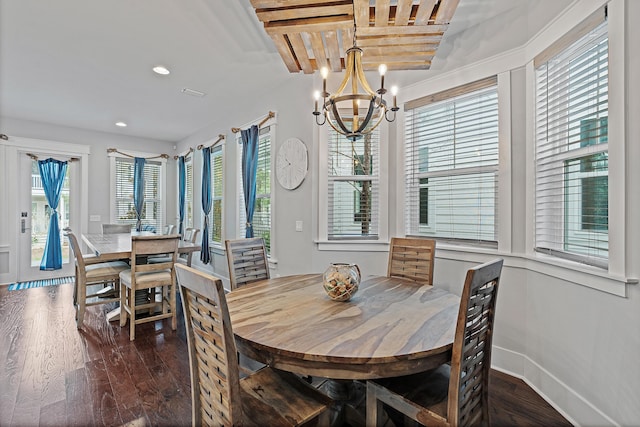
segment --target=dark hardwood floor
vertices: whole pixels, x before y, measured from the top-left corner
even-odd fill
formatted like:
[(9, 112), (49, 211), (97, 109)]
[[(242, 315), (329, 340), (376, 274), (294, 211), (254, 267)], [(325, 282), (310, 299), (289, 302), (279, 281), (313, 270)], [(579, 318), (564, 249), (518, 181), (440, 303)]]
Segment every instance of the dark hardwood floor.
[[(104, 317), (110, 306), (88, 307), (83, 330), (76, 329), (72, 304), (72, 284), (8, 292), (7, 286), (0, 286), (0, 426), (40, 426), (147, 425), (172, 426), (191, 425), (190, 383), (187, 350), (181, 320), (177, 332), (172, 331), (167, 320), (136, 326), (136, 341), (129, 342), (128, 327), (121, 329), (116, 321), (108, 325)], [(571, 425), (522, 381), (495, 371), (491, 379), (491, 404), (492, 426), (567, 426)]]

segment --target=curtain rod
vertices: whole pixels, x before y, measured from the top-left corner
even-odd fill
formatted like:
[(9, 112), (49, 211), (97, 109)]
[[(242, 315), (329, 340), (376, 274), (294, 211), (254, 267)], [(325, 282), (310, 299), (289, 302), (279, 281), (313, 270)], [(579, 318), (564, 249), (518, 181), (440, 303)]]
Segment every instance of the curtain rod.
[[(269, 111), (268, 115), (260, 122), (259, 122), (258, 126), (259, 128), (263, 125), (270, 119), (275, 117), (275, 113), (271, 111)], [(235, 133), (239, 132), (242, 130), (240, 128), (232, 127), (232, 132)]]
[[(118, 149), (112, 148), (108, 148), (106, 153), (113, 153), (115, 152), (124, 156), (131, 158), (137, 157), (120, 151)], [(145, 159), (151, 159), (160, 158), (169, 159), (169, 155), (165, 154), (161, 154), (156, 156), (145, 157)]]
[[(183, 155), (185, 158), (194, 151), (192, 147), (190, 147), (188, 151)], [(179, 160), (177, 159), (181, 156), (179, 155), (174, 155), (173, 158), (175, 160)]]
[[(219, 134), (218, 137), (218, 139), (207, 148), (212, 148), (218, 144), (221, 141), (225, 139), (225, 135), (223, 134)], [(202, 144), (201, 144), (197, 146), (198, 151), (199, 150), (201, 150), (206, 147)]]
[[(30, 153), (24, 153), (33, 160), (38, 161), (39, 159), (37, 155)], [(68, 159), (64, 161), (71, 162), (78, 161), (81, 159), (76, 157), (75, 157), (71, 157)]]

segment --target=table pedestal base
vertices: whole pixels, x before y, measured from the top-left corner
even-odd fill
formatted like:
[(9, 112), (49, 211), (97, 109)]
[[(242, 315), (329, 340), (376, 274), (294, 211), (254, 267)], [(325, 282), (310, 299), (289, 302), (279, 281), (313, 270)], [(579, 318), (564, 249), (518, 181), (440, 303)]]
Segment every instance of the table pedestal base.
[(340, 380), (328, 379), (318, 388), (337, 402), (338, 415), (336, 419), (333, 423), (334, 426), (347, 425), (355, 427), (358, 426), (365, 426), (366, 422), (365, 410), (366, 396), (366, 385), (362, 382), (351, 380)]

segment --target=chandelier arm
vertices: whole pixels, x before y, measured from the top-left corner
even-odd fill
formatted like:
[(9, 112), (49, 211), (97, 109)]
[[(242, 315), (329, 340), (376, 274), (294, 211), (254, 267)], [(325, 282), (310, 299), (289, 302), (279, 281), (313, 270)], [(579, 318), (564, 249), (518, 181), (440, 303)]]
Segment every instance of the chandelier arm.
[(336, 131), (345, 135), (352, 133), (348, 130), (338, 112), (336, 103), (335, 102), (331, 102), (331, 107), (335, 120), (342, 131), (338, 130), (335, 126), (334, 127), (331, 120), (329, 120), (329, 123), (333, 126)]
[(326, 120), (327, 123), (338, 133), (343, 135), (347, 135), (346, 134), (345, 132), (334, 125), (333, 121), (329, 120)]
[(356, 76), (360, 83), (363, 89), (369, 94), (373, 96), (376, 96), (376, 92), (373, 91), (369, 85), (366, 79), (362, 65), (361, 58), (359, 61), (355, 61), (355, 70)]
[[(394, 121), (396, 117), (396, 111), (392, 109), (390, 110), (386, 110), (384, 115), (387, 122), (391, 122), (390, 123)], [(390, 111), (392, 113), (392, 117), (390, 120), (387, 116), (387, 115)]]
[(326, 114), (327, 113), (323, 114), (322, 113), (324, 120), (321, 122), (318, 121), (318, 116), (322, 115), (319, 112), (318, 114), (314, 114), (315, 118), (315, 121), (318, 126), (320, 126), (324, 125), (327, 120)]
[(347, 61), (345, 69), (345, 75), (340, 85), (333, 96), (337, 96), (341, 95), (355, 71), (354, 59), (355, 55), (355, 49), (353, 52), (351, 47), (347, 52)]
[(365, 117), (360, 126), (355, 132), (358, 133), (362, 133), (363, 131), (369, 123), (371, 119), (373, 112), (375, 108), (375, 97), (373, 97), (370, 101), (369, 106), (366, 117)]
[(361, 135), (367, 135), (371, 133), (379, 126), (382, 121), (383, 117), (383, 115), (381, 115), (378, 119), (376, 123), (371, 127), (368, 130), (361, 132)]

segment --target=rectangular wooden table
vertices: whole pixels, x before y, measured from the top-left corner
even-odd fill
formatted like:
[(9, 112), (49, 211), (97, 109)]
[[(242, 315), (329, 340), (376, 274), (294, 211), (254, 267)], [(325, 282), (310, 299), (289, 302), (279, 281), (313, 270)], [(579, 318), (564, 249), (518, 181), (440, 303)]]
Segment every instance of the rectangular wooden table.
[[(144, 232), (119, 233), (115, 234), (103, 234), (99, 233), (91, 234), (82, 234), (82, 238), (84, 242), (94, 254), (106, 260), (127, 259), (131, 257), (131, 237), (134, 236), (154, 235), (154, 233), (142, 231)], [(201, 248), (200, 244), (188, 241), (180, 240), (178, 251), (180, 253), (198, 252)]]

